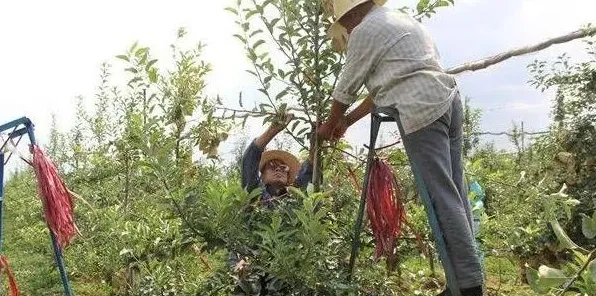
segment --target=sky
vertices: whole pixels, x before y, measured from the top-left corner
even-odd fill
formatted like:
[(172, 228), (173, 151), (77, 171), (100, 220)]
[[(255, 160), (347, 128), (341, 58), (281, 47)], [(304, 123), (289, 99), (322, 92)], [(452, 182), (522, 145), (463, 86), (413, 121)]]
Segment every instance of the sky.
[[(250, 66), (238, 41), (231, 36), (236, 32), (233, 16), (222, 9), (230, 4), (231, 0), (201, 1), (104, 0), (100, 1), (20, 1), (0, 1), (0, 124), (27, 115), (36, 125), (37, 136), (42, 143), (48, 140), (52, 114), (56, 114), (59, 128), (64, 131), (72, 127), (77, 96), (83, 96), (90, 105), (99, 82), (99, 68), (104, 61), (114, 64), (113, 72), (118, 72), (119, 63), (113, 56), (123, 53), (134, 41), (149, 47), (156, 58), (171, 56), (169, 46), (174, 41), (178, 27), (185, 27), (189, 33), (187, 40), (206, 43), (204, 58), (212, 64), (213, 70), (208, 77), (206, 95), (219, 96), (236, 103), (239, 91), (253, 93), (257, 86), (256, 81), (244, 71)], [(596, 0), (457, 0), (454, 7), (440, 9), (438, 14), (424, 23), (434, 37), (441, 54), (443, 66), (449, 67), (475, 60), (515, 47), (531, 44), (575, 30), (590, 22), (596, 23)], [(511, 127), (512, 122), (524, 122), (527, 131), (535, 131), (545, 129), (549, 123), (549, 110), (552, 93), (542, 93), (527, 84), (530, 77), (526, 67), (533, 59), (552, 59), (566, 51), (576, 58), (581, 58), (583, 44), (578, 41), (544, 50), (540, 53), (512, 59), (489, 69), (457, 76), (462, 93), (472, 98), (472, 105), (483, 110), (481, 129), (485, 131), (505, 131)], [(347, 133), (348, 140), (360, 146), (368, 141), (368, 121), (363, 120)], [(387, 7), (411, 6), (415, 1), (388, 0)], [(229, 154), (233, 139), (221, 148), (222, 154)], [(245, 99), (258, 101), (264, 98), (252, 95)], [(501, 138), (497, 144), (506, 148), (507, 142)]]

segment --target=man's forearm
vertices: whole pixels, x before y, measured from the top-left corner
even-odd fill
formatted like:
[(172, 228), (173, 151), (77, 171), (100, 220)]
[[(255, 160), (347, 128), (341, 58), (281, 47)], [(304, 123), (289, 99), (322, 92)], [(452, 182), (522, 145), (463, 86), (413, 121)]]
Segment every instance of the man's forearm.
[(372, 100), (372, 96), (368, 95), (362, 102), (359, 106), (358, 106), (346, 116), (346, 122), (348, 126), (350, 126), (357, 122), (372, 111), (374, 107), (374, 104)]
[(264, 149), (268, 144), (281, 130), (272, 126), (270, 126), (265, 132), (255, 139), (255, 143), (259, 148)]
[(345, 113), (349, 106), (338, 101), (334, 100), (333, 100), (328, 121), (331, 122), (339, 122), (340, 119), (342, 119)]

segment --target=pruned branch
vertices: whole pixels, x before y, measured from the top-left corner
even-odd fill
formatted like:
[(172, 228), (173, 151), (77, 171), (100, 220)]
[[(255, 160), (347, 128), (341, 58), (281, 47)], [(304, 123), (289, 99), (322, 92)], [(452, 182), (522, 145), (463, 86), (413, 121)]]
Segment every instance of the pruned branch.
[(468, 63), (448, 69), (446, 72), (450, 74), (458, 74), (467, 71), (477, 71), (499, 63), (513, 57), (527, 54), (539, 51), (554, 45), (569, 42), (578, 39), (596, 35), (596, 27), (589, 27), (589, 28), (577, 30), (568, 34), (550, 39), (535, 45), (523, 47), (515, 49), (490, 57), (481, 60)]

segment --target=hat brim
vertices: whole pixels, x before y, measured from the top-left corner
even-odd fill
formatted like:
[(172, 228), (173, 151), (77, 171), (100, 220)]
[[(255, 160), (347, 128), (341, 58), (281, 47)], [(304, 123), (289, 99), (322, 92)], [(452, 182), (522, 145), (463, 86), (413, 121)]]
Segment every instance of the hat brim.
[[(332, 48), (337, 51), (344, 51), (347, 46), (347, 40), (349, 35), (346, 29), (339, 22), (339, 20), (355, 7), (368, 1), (359, 2), (355, 3), (353, 7), (347, 10), (343, 14), (336, 16), (336, 20), (331, 25), (328, 31), (328, 35), (332, 42)], [(373, 2), (378, 6), (383, 6), (388, 0), (369, 0)]]
[(262, 153), (261, 159), (259, 163), (259, 171), (263, 171), (264, 166), (269, 162), (273, 160), (277, 160), (281, 161), (286, 164), (289, 168), (288, 175), (288, 184), (293, 185), (297, 176), (299, 168), (299, 161), (295, 156), (288, 152), (281, 150), (269, 150)]
[(328, 31), (328, 35), (331, 40), (332, 46), (333, 49), (337, 51), (343, 51), (345, 50), (347, 46), (347, 42), (349, 34), (348, 34), (346, 29), (337, 21), (331, 25)]

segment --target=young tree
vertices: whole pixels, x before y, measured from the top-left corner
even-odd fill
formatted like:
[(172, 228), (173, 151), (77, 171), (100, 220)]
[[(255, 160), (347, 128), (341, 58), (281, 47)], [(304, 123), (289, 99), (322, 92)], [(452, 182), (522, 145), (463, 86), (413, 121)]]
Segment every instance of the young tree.
[(464, 157), (467, 157), (473, 149), (477, 147), (480, 141), (479, 134), (480, 130), (480, 126), (479, 126), (482, 113), (480, 109), (473, 108), (470, 104), (470, 97), (466, 97), (464, 107), (464, 115), (463, 126), (464, 130), (463, 153)]
[[(316, 191), (320, 190), (321, 172), (321, 152), (322, 144), (315, 136), (318, 125), (327, 115), (331, 99), (331, 94), (337, 81), (342, 66), (343, 56), (341, 52), (335, 51), (329, 39), (327, 32), (332, 22), (332, 0), (259, 0), (239, 1), (234, 6), (226, 9), (237, 17), (236, 23), (240, 30), (235, 36), (244, 45), (247, 57), (251, 62), (253, 67), (247, 71), (257, 79), (260, 85), (259, 91), (266, 99), (256, 107), (250, 110), (244, 109), (221, 108), (225, 113), (223, 118), (239, 118), (245, 121), (249, 116), (262, 117), (264, 123), (276, 120), (284, 113), (291, 112), (296, 115), (294, 122), (286, 128), (286, 132), (304, 149), (309, 149), (310, 140), (315, 146), (313, 183)], [(453, 4), (454, 0), (444, 1), (419, 0), (416, 9), (402, 8), (402, 11), (410, 12), (420, 19), (430, 16), (435, 13), (437, 8)], [(240, 108), (243, 108), (242, 98), (240, 98)]]

